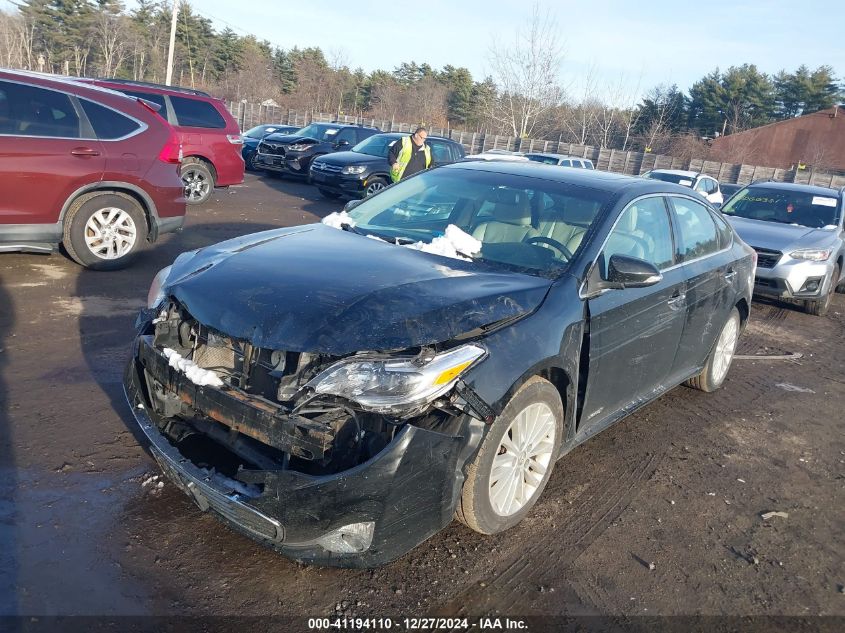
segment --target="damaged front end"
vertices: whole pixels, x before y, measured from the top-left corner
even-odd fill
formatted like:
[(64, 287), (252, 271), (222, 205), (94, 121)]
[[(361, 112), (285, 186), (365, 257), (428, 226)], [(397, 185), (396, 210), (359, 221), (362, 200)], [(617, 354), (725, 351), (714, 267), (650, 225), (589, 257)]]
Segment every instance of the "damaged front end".
[(452, 519), (463, 480), (463, 466), (476, 449), (485, 423), (494, 414), (460, 379), (486, 355), (479, 345), (426, 346), (394, 353), (359, 353), (344, 357), (262, 348), (211, 329), (195, 320), (175, 299), (152, 311), (145, 311), (125, 378), (127, 397), (154, 456), (170, 479), (194, 499), (203, 510), (210, 509), (239, 530), (296, 560), (340, 566), (375, 566), (395, 559), (447, 525)]

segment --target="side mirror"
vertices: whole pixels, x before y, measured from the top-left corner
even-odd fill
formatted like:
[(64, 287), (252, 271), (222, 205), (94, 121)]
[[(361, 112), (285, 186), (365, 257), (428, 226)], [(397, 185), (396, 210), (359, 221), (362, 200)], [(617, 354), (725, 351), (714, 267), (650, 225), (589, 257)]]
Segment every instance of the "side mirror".
[(663, 277), (659, 270), (652, 264), (641, 259), (620, 255), (612, 255), (609, 262), (605, 287), (612, 288), (638, 288), (651, 286), (661, 281)]
[(363, 202), (363, 199), (352, 199), (347, 202), (342, 210), (347, 212), (352, 210), (358, 206)]

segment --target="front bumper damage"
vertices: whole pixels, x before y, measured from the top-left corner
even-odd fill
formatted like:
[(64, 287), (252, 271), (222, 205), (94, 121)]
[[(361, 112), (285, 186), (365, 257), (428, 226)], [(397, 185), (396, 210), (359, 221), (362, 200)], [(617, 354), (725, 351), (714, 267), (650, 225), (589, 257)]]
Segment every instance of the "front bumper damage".
[(295, 560), (314, 564), (349, 567), (374, 567), (394, 560), (451, 523), (464, 477), (463, 467), (478, 447), (484, 423), (468, 415), (459, 415), (446, 433), (405, 423), (381, 450), (362, 463), (336, 473), (315, 475), (284, 467), (239, 467), (236, 473), (225, 473), (186, 455), (168, 434), (169, 412), (162, 409), (162, 392), (175, 410), (185, 404), (209, 419), (209, 424), (225, 424), (228, 439), (239, 435), (272, 446), (288, 455), (319, 456), (331, 439), (318, 425), (294, 415), (280, 416), (272, 404), (229, 387), (196, 386), (171, 366), (154, 345), (152, 336), (143, 334), (136, 339), (124, 379), (126, 395), (139, 428), (164, 473), (203, 510), (211, 511), (233, 528)]

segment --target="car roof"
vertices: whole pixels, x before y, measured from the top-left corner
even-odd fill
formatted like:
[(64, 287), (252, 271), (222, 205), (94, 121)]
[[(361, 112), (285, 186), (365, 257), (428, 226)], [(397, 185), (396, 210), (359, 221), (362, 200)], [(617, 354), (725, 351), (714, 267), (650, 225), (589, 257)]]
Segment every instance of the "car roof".
[(371, 126), (360, 125), (352, 123), (330, 122), (317, 121), (313, 121), (308, 125), (313, 124), (326, 125), (331, 126), (338, 129), (345, 128), (358, 128), (363, 129), (374, 130), (378, 131), (378, 128)]
[(572, 155), (554, 153), (538, 152), (529, 152), (524, 155), (527, 156), (537, 156), (553, 158), (560, 159), (574, 159), (592, 162), (591, 159), (586, 158)]
[(81, 80), (85, 82), (98, 82), (111, 84), (119, 86), (123, 89), (130, 88), (136, 88), (146, 90), (152, 90), (164, 94), (171, 93), (175, 93), (207, 98), (214, 99), (209, 93), (191, 88), (179, 86), (170, 86), (156, 83), (116, 78), (98, 78), (88, 79), (86, 78)]
[[(381, 136), (395, 138), (399, 138), (410, 135), (409, 133), (399, 132), (382, 132), (373, 136)], [(455, 141), (446, 137), (438, 136), (428, 136), (427, 139), (432, 140), (446, 141), (457, 144), (457, 141)]]
[(703, 175), (699, 172), (687, 170), (665, 169), (652, 169), (650, 173), (660, 173), (673, 175), (682, 176), (693, 178)]
[(842, 190), (822, 186), (796, 183), (792, 183), (773, 181), (756, 181), (746, 186), (750, 188), (757, 187), (764, 187), (768, 189), (774, 189), (798, 191), (817, 195), (840, 198), (843, 194)]
[(667, 182), (633, 177), (625, 175), (596, 170), (577, 170), (561, 169), (557, 166), (544, 164), (527, 160), (523, 162), (507, 161), (467, 161), (454, 163), (437, 169), (455, 169), (505, 174), (536, 178), (613, 192), (631, 191), (636, 194), (659, 193), (676, 193), (690, 197), (690, 188)]

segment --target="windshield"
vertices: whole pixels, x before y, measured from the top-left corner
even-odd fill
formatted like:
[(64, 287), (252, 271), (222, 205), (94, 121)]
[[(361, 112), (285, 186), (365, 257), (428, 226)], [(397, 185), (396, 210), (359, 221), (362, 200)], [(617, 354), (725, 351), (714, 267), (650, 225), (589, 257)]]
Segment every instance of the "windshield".
[(473, 259), (534, 274), (557, 276), (582, 246), (584, 236), (611, 196), (606, 192), (581, 186), (511, 174), (450, 168), (427, 171), (403, 181), (362, 202), (348, 213), (356, 223), (355, 230), (393, 240), (429, 242), (444, 235), (448, 226), (452, 224), (481, 242), (481, 251), (471, 255)]
[(724, 215), (817, 228), (834, 227), (839, 223), (839, 201), (835, 195), (826, 196), (798, 190), (757, 187), (749, 187), (737, 193), (721, 210)]
[(324, 124), (313, 124), (301, 129), (294, 134), (294, 135), (312, 138), (321, 141), (329, 140), (338, 133), (339, 128)]
[(385, 135), (374, 135), (355, 145), (351, 150), (355, 152), (385, 158), (388, 156), (389, 149), (392, 144), (398, 140), (398, 137)]
[(674, 174), (661, 172), (649, 172), (643, 175), (648, 178), (681, 185), (691, 187), (694, 179), (691, 176), (687, 175)]

